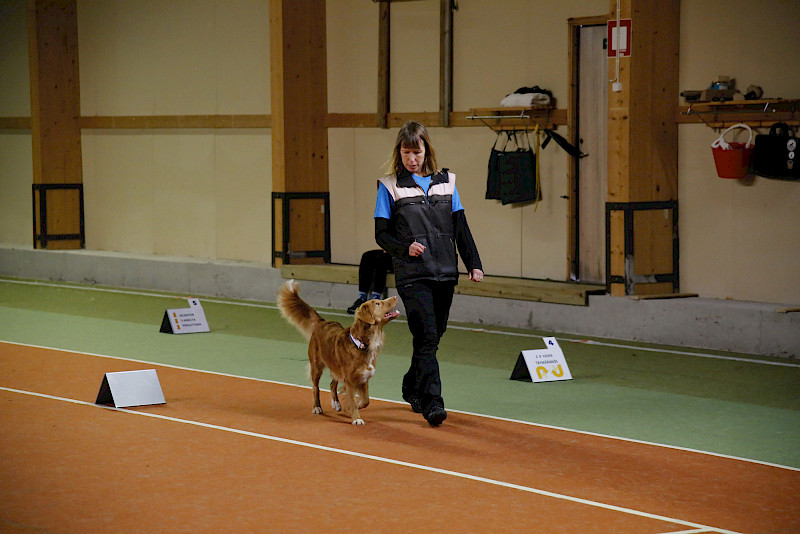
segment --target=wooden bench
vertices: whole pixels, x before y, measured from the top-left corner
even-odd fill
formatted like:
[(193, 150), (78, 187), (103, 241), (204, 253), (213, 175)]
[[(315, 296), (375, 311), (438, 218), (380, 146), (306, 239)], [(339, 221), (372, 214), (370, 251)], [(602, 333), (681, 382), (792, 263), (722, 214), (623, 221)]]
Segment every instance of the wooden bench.
[[(487, 275), (481, 283), (472, 283), (462, 274), (459, 283), (456, 287), (456, 294), (501, 298), (583, 306), (588, 305), (588, 295), (605, 293), (605, 286), (601, 284), (593, 284), (495, 276)], [(301, 265), (285, 265), (281, 267), (282, 278), (354, 285), (358, 285), (358, 265), (328, 264)], [(395, 287), (394, 275), (388, 274), (387, 279), (387, 287)]]

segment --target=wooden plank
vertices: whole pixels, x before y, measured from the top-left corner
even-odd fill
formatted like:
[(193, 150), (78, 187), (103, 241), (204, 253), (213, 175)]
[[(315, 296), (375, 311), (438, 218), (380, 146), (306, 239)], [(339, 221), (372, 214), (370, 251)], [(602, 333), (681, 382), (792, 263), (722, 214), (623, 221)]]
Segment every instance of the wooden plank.
[(331, 128), (373, 128), (380, 125), (380, 114), (375, 114), (365, 113), (361, 114), (353, 113), (346, 114), (342, 113), (328, 113), (326, 117), (326, 127)]
[(77, 119), (80, 114), (80, 100), (78, 62), (77, 10), (76, 0), (30, 0), (28, 7), (31, 90), (31, 118), (33, 161), (33, 183), (80, 183), (82, 179), (81, 138)]
[(658, 293), (660, 294), (642, 295), (633, 295), (628, 298), (635, 300), (651, 300), (664, 299), (687, 298), (693, 298), (698, 297), (698, 293)]
[[(463, 273), (460, 281), (456, 288), (456, 294), (574, 305), (586, 306), (588, 294), (605, 293), (605, 286), (596, 284), (587, 284), (495, 276), (486, 276), (481, 283), (474, 283), (467, 280)], [(293, 264), (281, 266), (282, 277), (286, 279), (307, 280), (354, 285), (358, 285), (358, 266), (341, 264), (311, 265), (298, 265)], [(388, 274), (387, 287), (395, 287), (394, 275)]]
[(81, 116), (79, 122), (80, 128), (85, 129), (217, 129), (234, 128), (238, 129), (255, 128), (271, 128), (271, 115), (169, 115), (167, 116)]
[(0, 117), (0, 130), (31, 130), (31, 117)]

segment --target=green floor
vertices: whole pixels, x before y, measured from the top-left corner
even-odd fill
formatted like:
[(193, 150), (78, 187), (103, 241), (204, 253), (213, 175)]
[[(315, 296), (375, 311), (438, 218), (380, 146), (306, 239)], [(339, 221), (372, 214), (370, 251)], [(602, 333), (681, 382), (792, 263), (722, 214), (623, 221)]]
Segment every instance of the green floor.
[[(711, 452), (800, 468), (800, 365), (795, 361), (759, 358), (749, 355), (646, 345), (610, 340), (583, 340), (548, 332), (482, 330), (452, 322), (438, 352), (447, 408)], [(165, 309), (189, 307), (184, 297), (149, 292), (0, 278), (0, 340), (132, 359), (306, 385), (306, 345), (302, 337), (283, 321), (273, 304), (201, 298), (212, 332), (176, 336), (158, 332)], [(508, 380), (521, 350), (544, 348), (540, 336), (557, 336), (574, 380), (536, 384)], [(399, 400), (399, 383), (410, 361), (410, 335), (402, 317), (387, 327), (387, 343), (370, 386), (372, 397)], [(325, 317), (348, 324), (351, 317), (337, 310), (320, 310)], [(0, 382), (5, 373), (0, 351)]]

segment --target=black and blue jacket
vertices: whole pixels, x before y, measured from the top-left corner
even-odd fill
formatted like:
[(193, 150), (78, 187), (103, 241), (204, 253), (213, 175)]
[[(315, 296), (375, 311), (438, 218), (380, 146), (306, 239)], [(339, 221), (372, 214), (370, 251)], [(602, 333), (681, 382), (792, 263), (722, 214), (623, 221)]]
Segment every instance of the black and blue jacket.
[[(382, 217), (375, 217), (375, 241), (392, 256), (396, 282), (398, 286), (418, 280), (429, 280), (458, 283), (458, 254), (460, 254), (467, 270), (482, 269), (480, 258), (468, 225), (463, 208), (453, 212), (453, 196), (456, 191), (455, 175), (444, 169), (431, 177), (431, 183), (427, 192), (423, 191), (408, 171), (384, 177), (379, 181), (387, 190), (392, 200), (391, 218), (387, 219)], [(426, 247), (425, 253), (417, 257), (411, 257), (408, 252), (409, 247), (415, 240)]]

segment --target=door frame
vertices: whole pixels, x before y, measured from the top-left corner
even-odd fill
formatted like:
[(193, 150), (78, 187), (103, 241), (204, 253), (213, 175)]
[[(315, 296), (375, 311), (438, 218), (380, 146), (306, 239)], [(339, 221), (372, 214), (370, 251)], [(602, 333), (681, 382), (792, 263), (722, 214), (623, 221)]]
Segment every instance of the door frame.
[[(580, 28), (586, 26), (605, 26), (610, 18), (610, 13), (596, 16), (572, 18), (568, 19), (568, 39), (569, 45), (568, 56), (569, 88), (567, 112), (568, 141), (575, 146), (580, 147), (578, 124), (579, 126), (579, 90), (579, 64)], [(566, 280), (577, 280), (579, 276), (580, 255), (578, 239), (579, 232), (578, 193), (578, 184), (579, 166), (576, 158), (569, 158), (568, 165), (568, 170), (567, 251)]]

